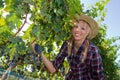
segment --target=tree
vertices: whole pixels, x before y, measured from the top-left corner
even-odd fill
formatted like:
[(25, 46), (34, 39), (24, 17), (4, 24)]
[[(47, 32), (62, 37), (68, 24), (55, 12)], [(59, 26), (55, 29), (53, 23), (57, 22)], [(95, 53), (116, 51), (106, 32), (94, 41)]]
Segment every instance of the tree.
[[(119, 78), (118, 74), (117, 73), (118, 68), (115, 64), (114, 62), (116, 58), (116, 52), (119, 48), (119, 46), (117, 45), (112, 45), (115, 41), (120, 39), (120, 38), (118, 38), (106, 39), (106, 34), (107, 26), (103, 23), (105, 15), (106, 15), (105, 9), (105, 5), (110, 1), (108, 0), (103, 0), (99, 1), (94, 5), (90, 8), (86, 10), (84, 10), (84, 4), (83, 4), (78, 0), (1, 0), (0, 3), (0, 31), (0, 54), (2, 61), (3, 64), (4, 62), (4, 66), (2, 63), (1, 67), (7, 68), (8, 66), (8, 62), (12, 61), (15, 58), (16, 62), (20, 60), (20, 56), (25, 59), (24, 60), (22, 66), (19, 66), (19, 70), (23, 72), (26, 75), (31, 76), (35, 78), (37, 77), (44, 78), (52, 78), (52, 76), (57, 79), (57, 78), (62, 79), (60, 72), (56, 73), (55, 75), (52, 75), (45, 71), (43, 66), (42, 64), (38, 73), (37, 70), (37, 63), (33, 64), (36, 71), (33, 71), (30, 75), (29, 72), (24, 70), (23, 66), (26, 66), (28, 65), (30, 59), (32, 54), (28, 54), (32, 52), (32, 48), (31, 50), (30, 44), (35, 41), (39, 44), (43, 46), (44, 46), (44, 50), (45, 54), (49, 59), (53, 59), (56, 55), (57, 54), (53, 53), (54, 51), (58, 52), (63, 40), (65, 40), (70, 37), (70, 30), (72, 23), (71, 25), (70, 19), (77, 13), (84, 13), (89, 15), (97, 20), (100, 26), (99, 35), (98, 33), (97, 37), (93, 40), (95, 43), (100, 49), (101, 54), (103, 59), (103, 63), (106, 75), (108, 80), (118, 80)], [(64, 72), (64, 67), (68, 68), (67, 62), (65, 62), (63, 67), (59, 70), (63, 72)], [(53, 45), (57, 44), (56, 45), (56, 46)], [(27, 29), (25, 30), (22, 29)]]

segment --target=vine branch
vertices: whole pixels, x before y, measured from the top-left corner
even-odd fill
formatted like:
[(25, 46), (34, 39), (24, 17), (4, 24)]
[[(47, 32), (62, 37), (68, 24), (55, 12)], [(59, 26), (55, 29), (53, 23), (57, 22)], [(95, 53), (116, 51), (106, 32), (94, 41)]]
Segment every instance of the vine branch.
[(25, 19), (22, 25), (14, 35), (15, 38), (16, 36), (23, 28), (25, 24), (26, 22), (27, 24), (27, 18), (28, 14), (25, 14)]

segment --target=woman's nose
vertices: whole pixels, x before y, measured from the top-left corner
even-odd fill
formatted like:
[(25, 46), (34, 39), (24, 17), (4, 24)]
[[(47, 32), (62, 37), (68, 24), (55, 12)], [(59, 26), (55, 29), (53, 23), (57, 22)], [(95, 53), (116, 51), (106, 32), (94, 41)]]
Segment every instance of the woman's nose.
[(79, 27), (76, 27), (76, 31), (80, 31)]

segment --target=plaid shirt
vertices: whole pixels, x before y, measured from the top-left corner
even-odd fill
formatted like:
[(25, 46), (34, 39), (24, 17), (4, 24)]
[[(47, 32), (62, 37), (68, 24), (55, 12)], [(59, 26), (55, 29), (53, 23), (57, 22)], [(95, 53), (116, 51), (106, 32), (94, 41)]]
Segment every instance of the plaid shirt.
[(85, 46), (84, 41), (83, 43), (79, 49), (77, 53), (78, 54), (74, 54), (74, 46), (72, 46), (71, 54), (72, 55), (68, 56), (67, 47), (67, 42), (64, 42), (60, 50), (60, 54), (57, 55), (57, 56), (53, 62), (54, 68), (55, 66), (56, 70), (58, 70), (62, 64), (66, 56), (70, 66), (70, 68), (67, 74), (66, 75), (65, 80), (105, 80), (105, 77), (103, 71), (102, 60), (97, 48), (94, 44), (90, 43), (90, 46), (88, 51), (87, 56), (84, 62), (82, 64), (81, 62), (82, 56), (81, 52), (84, 50)]

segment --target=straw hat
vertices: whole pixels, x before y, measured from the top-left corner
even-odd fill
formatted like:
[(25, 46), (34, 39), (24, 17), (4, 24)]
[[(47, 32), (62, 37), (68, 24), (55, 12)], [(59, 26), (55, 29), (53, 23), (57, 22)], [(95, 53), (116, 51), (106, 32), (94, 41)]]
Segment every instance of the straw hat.
[(76, 20), (74, 21), (78, 21), (82, 20), (88, 23), (90, 27), (91, 30), (87, 38), (91, 40), (92, 39), (96, 36), (98, 32), (98, 27), (99, 29), (97, 22), (92, 18), (91, 17), (84, 14), (81, 14), (76, 16)]

